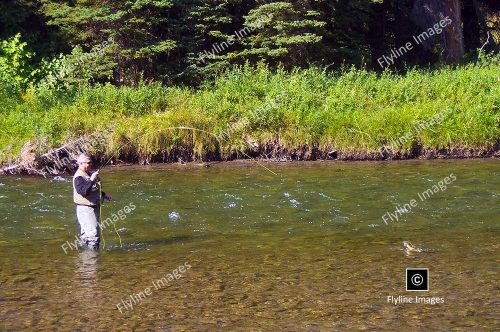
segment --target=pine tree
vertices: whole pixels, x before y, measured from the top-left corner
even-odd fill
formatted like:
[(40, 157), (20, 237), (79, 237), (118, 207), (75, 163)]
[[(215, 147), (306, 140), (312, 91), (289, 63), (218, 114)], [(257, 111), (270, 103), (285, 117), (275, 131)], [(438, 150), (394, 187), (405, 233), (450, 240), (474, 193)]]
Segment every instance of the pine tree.
[(212, 50), (214, 46), (219, 45), (227, 41), (232, 39), (231, 29), (233, 18), (229, 12), (230, 1), (218, 0), (211, 0), (205, 1), (197, 0), (192, 3), (191, 9), (185, 19), (189, 28), (187, 36), (191, 37), (186, 39), (184, 45), (186, 52), (185, 60), (187, 68), (183, 74), (198, 80), (216, 71), (216, 68), (224, 67), (228, 64), (220, 61), (222, 57)]
[(178, 45), (171, 37), (168, 24), (173, 2), (169, 0), (150, 0), (132, 1), (112, 0), (104, 2), (95, 0), (77, 0), (70, 3), (62, 3), (58, 1), (44, 0), (43, 12), (52, 19), (48, 23), (58, 27), (64, 39), (87, 50), (108, 40), (114, 40), (114, 46), (107, 49), (107, 55), (112, 58), (116, 65), (115, 74), (115, 81), (119, 84), (129, 83), (136, 86), (142, 75), (147, 79), (152, 79), (158, 76), (157, 63), (161, 56), (175, 49)]
[(333, 64), (333, 68), (350, 64), (359, 65), (370, 64), (371, 56), (371, 50), (367, 34), (371, 15), (373, 14), (371, 5), (378, 0), (318, 0), (316, 1), (311, 1), (311, 7), (320, 13), (319, 20), (326, 22), (325, 26), (321, 33), (323, 37), (320, 47), (315, 50), (314, 54), (321, 55), (322, 63), (329, 66)]
[(281, 2), (265, 3), (250, 11), (245, 17), (244, 27), (237, 32), (237, 36), (245, 47), (244, 51), (228, 53), (227, 59), (232, 62), (239, 61), (239, 62), (248, 61), (253, 62), (264, 61), (274, 66), (281, 65), (288, 68), (295, 66), (306, 66), (313, 57), (312, 50), (314, 45), (318, 45), (323, 37), (318, 33), (327, 23), (318, 19), (319, 13), (311, 9), (307, 2), (296, 1), (292, 2)]
[(243, 22), (243, 15), (247, 13), (254, 5), (254, 1), (234, 0), (195, 0), (190, 4), (189, 12), (184, 17), (185, 26), (187, 27), (183, 36), (189, 37), (182, 40), (182, 44), (185, 49), (185, 58), (186, 70), (182, 73), (183, 77), (188, 78), (192, 82), (198, 82), (203, 79), (212, 78), (232, 64), (225, 57), (229, 53), (239, 49), (242, 46), (236, 43), (237, 38), (234, 32), (242, 26)]

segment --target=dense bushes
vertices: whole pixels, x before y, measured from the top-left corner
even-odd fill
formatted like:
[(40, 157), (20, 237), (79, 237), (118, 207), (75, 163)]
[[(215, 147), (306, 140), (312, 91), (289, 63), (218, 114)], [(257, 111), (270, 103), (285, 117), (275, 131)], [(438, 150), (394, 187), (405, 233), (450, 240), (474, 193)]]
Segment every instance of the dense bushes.
[[(205, 156), (232, 158), (261, 149), (257, 147), (278, 145), (289, 150), (299, 149), (304, 146), (342, 150), (365, 151), (376, 151), (386, 144), (401, 151), (412, 149), (417, 143), (425, 148), (459, 147), (480, 148), (493, 146), (499, 139), (500, 66), (497, 57), (476, 65), (468, 65), (456, 68), (447, 67), (434, 71), (409, 70), (403, 77), (386, 72), (381, 75), (366, 71), (353, 69), (334, 74), (327, 74), (318, 69), (270, 72), (266, 66), (234, 68), (212, 83), (207, 83), (199, 90), (143, 84), (135, 88), (106, 85), (82, 87), (74, 90), (54, 91), (40, 88), (14, 93), (11, 86), (5, 83), (0, 87), (0, 150), (4, 151), (0, 158), (4, 163), (17, 155), (24, 143), (31, 140), (44, 141), (45, 147), (61, 145), (69, 139), (114, 125), (106, 150), (101, 153), (110, 156), (120, 149), (120, 153), (142, 159), (159, 158), (170, 161), (176, 153), (201, 158)], [(447, 110), (451, 111), (440, 123), (419, 133), (413, 126), (427, 121), (437, 114)], [(412, 138), (394, 146), (393, 142), (412, 131)], [(193, 128), (174, 129), (179, 126)]]

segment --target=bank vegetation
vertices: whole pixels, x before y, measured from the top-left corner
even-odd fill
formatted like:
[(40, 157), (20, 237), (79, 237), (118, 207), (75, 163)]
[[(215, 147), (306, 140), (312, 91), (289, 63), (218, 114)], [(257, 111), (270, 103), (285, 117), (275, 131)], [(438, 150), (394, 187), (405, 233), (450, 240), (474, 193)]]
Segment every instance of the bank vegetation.
[(141, 83), (136, 87), (105, 85), (85, 85), (63, 90), (35, 87), (22, 90), (7, 84), (0, 85), (0, 162), (3, 168), (22, 164), (37, 168), (67, 156), (71, 149), (59, 149), (51, 160), (42, 157), (52, 150), (98, 134), (99, 140), (87, 140), (86, 146), (101, 163), (133, 162), (138, 163), (227, 160), (250, 157), (273, 160), (300, 160), (331, 159), (352, 160), (498, 156), (500, 132), (500, 67), (497, 56), (480, 62), (456, 67), (446, 66), (436, 70), (409, 69), (403, 76), (392, 72), (376, 73), (361, 69), (345, 69), (330, 74), (321, 69), (271, 70), (266, 65), (234, 67), (219, 77), (196, 88), (180, 87)]

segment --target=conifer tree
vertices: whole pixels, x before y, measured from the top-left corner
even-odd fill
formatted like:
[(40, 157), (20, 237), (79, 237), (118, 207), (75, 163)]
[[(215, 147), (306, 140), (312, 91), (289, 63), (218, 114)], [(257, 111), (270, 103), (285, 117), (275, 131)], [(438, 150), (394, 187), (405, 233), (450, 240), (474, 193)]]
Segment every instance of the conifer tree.
[(381, 0), (317, 0), (311, 1), (311, 7), (320, 13), (319, 20), (327, 22), (321, 33), (323, 37), (321, 44), (315, 49), (314, 54), (321, 58), (321, 64), (331, 66), (337, 68), (342, 65), (347, 65), (351, 64), (358, 65), (370, 64), (371, 54), (371, 49), (367, 36), (370, 20), (372, 13), (372, 4)]
[[(186, 29), (188, 38), (185, 38), (184, 46), (186, 50), (185, 60), (187, 68), (183, 74), (198, 80), (211, 75), (228, 65), (224, 60), (224, 56), (233, 42), (234, 38), (232, 31), (234, 17), (230, 11), (232, 7), (242, 3), (238, 0), (234, 1), (220, 0), (195, 0), (191, 5), (191, 9), (184, 19), (189, 29)], [(221, 45), (227, 45), (223, 47), (218, 47)]]
[(110, 39), (114, 41), (114, 47), (109, 47), (107, 52), (116, 64), (115, 81), (120, 84), (128, 83), (135, 86), (143, 74), (146, 79), (157, 77), (157, 66), (160, 56), (178, 47), (177, 43), (171, 38), (171, 31), (169, 31), (169, 18), (173, 4), (172, 0), (144, 0), (136, 1), (110, 0), (105, 2), (93, 0), (78, 0), (67, 2), (44, 0), (43, 10), (50, 19), (49, 23), (58, 27), (62, 36), (74, 45), (78, 45), (87, 50)]
[(298, 1), (288, 2), (281, 1), (277, 2), (260, 4), (246, 15), (244, 26), (237, 34), (246, 48), (242, 51), (229, 53), (227, 57), (228, 61), (244, 61), (257, 62), (262, 60), (272, 65), (282, 65), (288, 68), (295, 66), (306, 66), (313, 55), (311, 46), (318, 45), (323, 38), (319, 33), (326, 23), (318, 19), (320, 13), (311, 9), (307, 2)]

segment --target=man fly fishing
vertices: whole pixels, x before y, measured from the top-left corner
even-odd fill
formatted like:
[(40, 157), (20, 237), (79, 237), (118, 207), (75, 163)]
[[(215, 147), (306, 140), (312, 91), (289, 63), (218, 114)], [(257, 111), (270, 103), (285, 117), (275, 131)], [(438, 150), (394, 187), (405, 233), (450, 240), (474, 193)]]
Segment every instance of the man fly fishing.
[(76, 212), (80, 228), (80, 243), (90, 249), (98, 250), (99, 246), (101, 233), (100, 226), (100, 206), (103, 200), (111, 201), (112, 197), (101, 191), (101, 185), (99, 177), (99, 170), (91, 171), (92, 165), (92, 159), (89, 154), (83, 153), (77, 157), (78, 168), (73, 178), (73, 190), (74, 202), (76, 205)]

